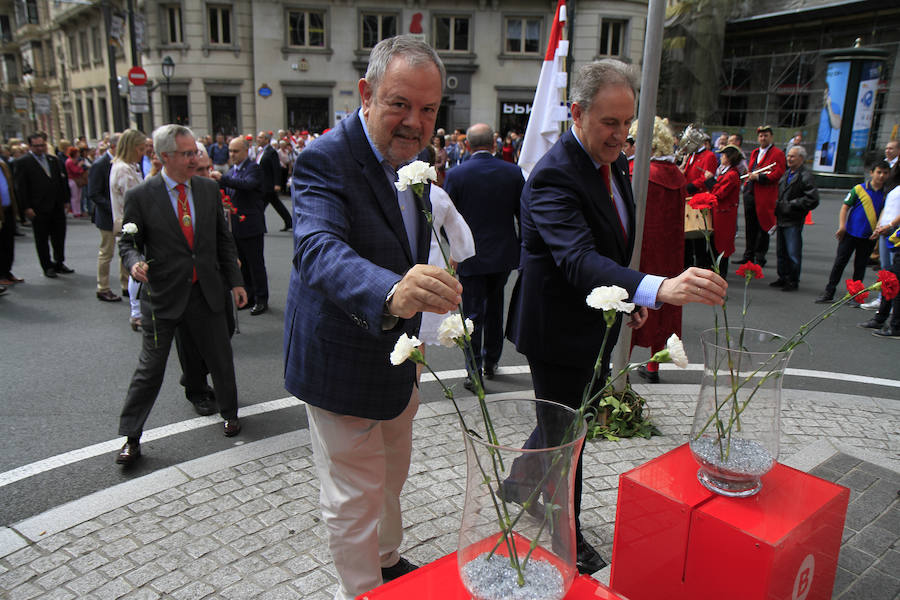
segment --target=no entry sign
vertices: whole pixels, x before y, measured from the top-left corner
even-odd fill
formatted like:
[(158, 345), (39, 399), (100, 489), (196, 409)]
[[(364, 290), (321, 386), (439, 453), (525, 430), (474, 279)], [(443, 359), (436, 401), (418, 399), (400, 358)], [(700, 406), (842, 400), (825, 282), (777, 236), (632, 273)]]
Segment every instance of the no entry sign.
[(146, 84), (148, 79), (146, 72), (142, 67), (138, 66), (133, 66), (128, 72), (128, 79), (133, 85), (137, 86), (141, 86)]

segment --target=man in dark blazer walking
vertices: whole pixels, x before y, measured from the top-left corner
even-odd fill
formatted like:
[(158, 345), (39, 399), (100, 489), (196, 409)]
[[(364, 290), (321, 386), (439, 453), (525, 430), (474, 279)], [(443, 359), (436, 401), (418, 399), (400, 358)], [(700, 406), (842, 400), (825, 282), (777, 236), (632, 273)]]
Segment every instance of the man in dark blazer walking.
[(147, 418), (159, 391), (176, 327), (187, 326), (211, 374), (226, 437), (236, 435), (241, 428), (237, 415), (237, 395), (232, 353), (226, 320), (225, 287), (230, 288), (237, 306), (246, 304), (246, 294), (238, 267), (234, 243), (226, 228), (217, 183), (195, 175), (198, 152), (193, 134), (188, 128), (178, 125), (164, 125), (153, 132), (154, 147), (164, 166), (161, 172), (126, 192), (123, 234), (119, 242), (120, 256), (134, 279), (142, 283), (141, 301), (143, 330), (142, 347), (138, 364), (129, 387), (119, 421), (119, 434), (128, 437), (115, 462), (126, 465), (133, 463), (141, 454), (139, 441)]
[[(101, 238), (98, 255), (97, 274), (97, 290), (96, 295), (99, 301), (112, 302), (121, 301), (121, 297), (117, 295), (111, 290), (109, 280), (110, 266), (115, 256), (115, 236), (109, 185), (109, 178), (113, 159), (120, 135), (114, 132), (110, 137), (108, 150), (94, 162), (89, 172), (87, 194), (93, 208), (92, 215), (92, 220), (100, 232)], [(117, 261), (117, 271), (121, 271), (120, 284), (122, 290), (127, 290), (127, 278), (119, 261)]]
[[(471, 339), (477, 365), (487, 379), (493, 379), (496, 366), (500, 359), (504, 340), (503, 329), (504, 289), (510, 272), (519, 266), (520, 241), (516, 223), (519, 217), (520, 198), (524, 182), (522, 171), (515, 165), (493, 157), (496, 145), (492, 128), (485, 123), (470, 125), (466, 135), (466, 144), (470, 154), (469, 160), (447, 172), (444, 188), (472, 231), (475, 241), (476, 255), (462, 262), (457, 269), (465, 292), (463, 296), (463, 310), (467, 317), (472, 319), (474, 326)], [(468, 378), (465, 382), (467, 389), (472, 389), (472, 383)]]
[(430, 141), (442, 95), (445, 72), (440, 58), (430, 46), (408, 35), (385, 39), (372, 50), (366, 77), (358, 82), (363, 107), (299, 154), (293, 173), (292, 189), (295, 220), (295, 252), (285, 313), (285, 389), (306, 403), (314, 462), (321, 487), (320, 498), (330, 550), (340, 585), (336, 598), (350, 600), (386, 581), (416, 568), (398, 554), (403, 532), (399, 498), (411, 461), (412, 421), (418, 406), (415, 365), (408, 361), (396, 367), (387, 359), (400, 335), (417, 335), (423, 310), (442, 314), (459, 305), (462, 286), (441, 268), (427, 265), (430, 231), (410, 188), (400, 193), (394, 186), (399, 168), (413, 159)]
[(260, 150), (256, 157), (256, 164), (260, 167), (263, 180), (263, 192), (265, 204), (271, 204), (283, 221), (284, 225), (281, 231), (290, 231), (292, 227), (291, 215), (281, 201), (278, 194), (281, 190), (281, 166), (277, 151), (271, 144), (271, 134), (261, 131), (257, 134), (257, 143)]
[(248, 306), (252, 315), (259, 315), (267, 311), (269, 294), (264, 256), (264, 236), (266, 229), (264, 214), (265, 204), (263, 191), (265, 178), (260, 167), (248, 158), (249, 144), (244, 138), (234, 138), (229, 145), (231, 168), (223, 175), (216, 171), (211, 172), (212, 178), (218, 181), (221, 188), (226, 190), (237, 213), (231, 215), (231, 229), (237, 248), (242, 274), (248, 293)]
[(802, 233), (805, 220), (810, 211), (819, 205), (819, 195), (813, 174), (803, 166), (807, 155), (805, 148), (800, 145), (794, 145), (787, 153), (786, 158), (787, 170), (778, 185), (778, 196), (775, 206), (775, 215), (777, 226), (776, 253), (778, 278), (770, 283), (770, 287), (778, 287), (787, 292), (798, 290), (802, 261)]
[[(530, 174), (521, 199), (522, 247), (519, 278), (510, 307), (509, 336), (529, 362), (536, 397), (577, 408), (594, 369), (606, 329), (603, 313), (586, 305), (586, 298), (594, 287), (614, 285), (625, 289), (638, 308), (630, 317), (629, 326), (639, 328), (647, 318), (647, 308), (665, 302), (680, 305), (692, 302), (722, 305), (728, 284), (713, 272), (691, 267), (672, 280), (628, 269), (634, 243), (635, 208), (628, 173), (628, 162), (621, 150), (634, 117), (635, 93), (638, 79), (635, 69), (617, 60), (604, 60), (582, 66), (571, 89), (573, 125), (541, 159)], [(581, 499), (581, 460), (579, 456), (574, 490), (577, 543), (577, 562), (580, 572), (593, 573), (606, 564), (582, 534), (579, 516)], [(602, 359), (603, 370), (596, 383), (601, 386), (608, 376), (612, 347), (609, 343)], [(622, 318), (618, 318), (611, 332), (611, 340), (616, 340)]]
[[(45, 276), (49, 278), (56, 278), (58, 273), (67, 274), (75, 272), (65, 265), (66, 208), (70, 200), (70, 192), (63, 169), (56, 156), (47, 152), (47, 135), (38, 131), (28, 136), (30, 151), (14, 161), (14, 178), (17, 198), (26, 217), (32, 221), (35, 244), (40, 264)], [(52, 245), (52, 261), (50, 249)]]

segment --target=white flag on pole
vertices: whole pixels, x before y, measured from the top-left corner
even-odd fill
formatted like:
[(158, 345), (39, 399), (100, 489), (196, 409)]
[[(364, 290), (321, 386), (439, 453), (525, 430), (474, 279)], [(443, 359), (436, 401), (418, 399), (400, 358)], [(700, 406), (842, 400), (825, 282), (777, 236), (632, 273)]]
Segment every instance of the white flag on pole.
[(518, 163), (526, 179), (538, 161), (559, 138), (560, 123), (569, 120), (569, 111), (562, 94), (567, 84), (567, 75), (563, 67), (563, 61), (568, 53), (568, 41), (562, 39), (566, 18), (565, 0), (559, 0), (547, 48), (520, 153)]

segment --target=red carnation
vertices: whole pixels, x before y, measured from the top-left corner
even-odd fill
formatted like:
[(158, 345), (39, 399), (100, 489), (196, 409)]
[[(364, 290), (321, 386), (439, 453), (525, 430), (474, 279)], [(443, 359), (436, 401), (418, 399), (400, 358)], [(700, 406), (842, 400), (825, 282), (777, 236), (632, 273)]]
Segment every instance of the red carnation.
[(851, 280), (849, 279), (845, 281), (848, 292), (856, 302), (862, 304), (868, 296), (868, 291), (863, 291), (866, 289), (860, 280)]
[(748, 281), (752, 278), (759, 279), (763, 278), (763, 273), (762, 269), (758, 264), (748, 261), (739, 267), (736, 272), (737, 276), (745, 277)]
[(715, 195), (707, 192), (703, 192), (694, 195), (688, 200), (690, 207), (697, 210), (708, 209), (716, 207), (718, 200)]
[(239, 222), (244, 222), (246, 219), (246, 215), (241, 214), (241, 215), (238, 216)]
[(885, 300), (889, 301), (894, 299), (900, 291), (900, 282), (895, 274), (886, 270), (880, 270), (878, 273), (878, 280), (882, 283), (881, 293)]

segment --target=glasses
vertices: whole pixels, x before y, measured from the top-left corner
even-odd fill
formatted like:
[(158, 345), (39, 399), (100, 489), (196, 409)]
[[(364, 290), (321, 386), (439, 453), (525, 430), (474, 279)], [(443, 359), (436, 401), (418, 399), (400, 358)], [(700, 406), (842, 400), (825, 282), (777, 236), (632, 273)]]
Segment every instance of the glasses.
[(174, 155), (179, 155), (186, 159), (195, 158), (199, 156), (199, 150), (176, 151), (178, 150), (170, 152)]

